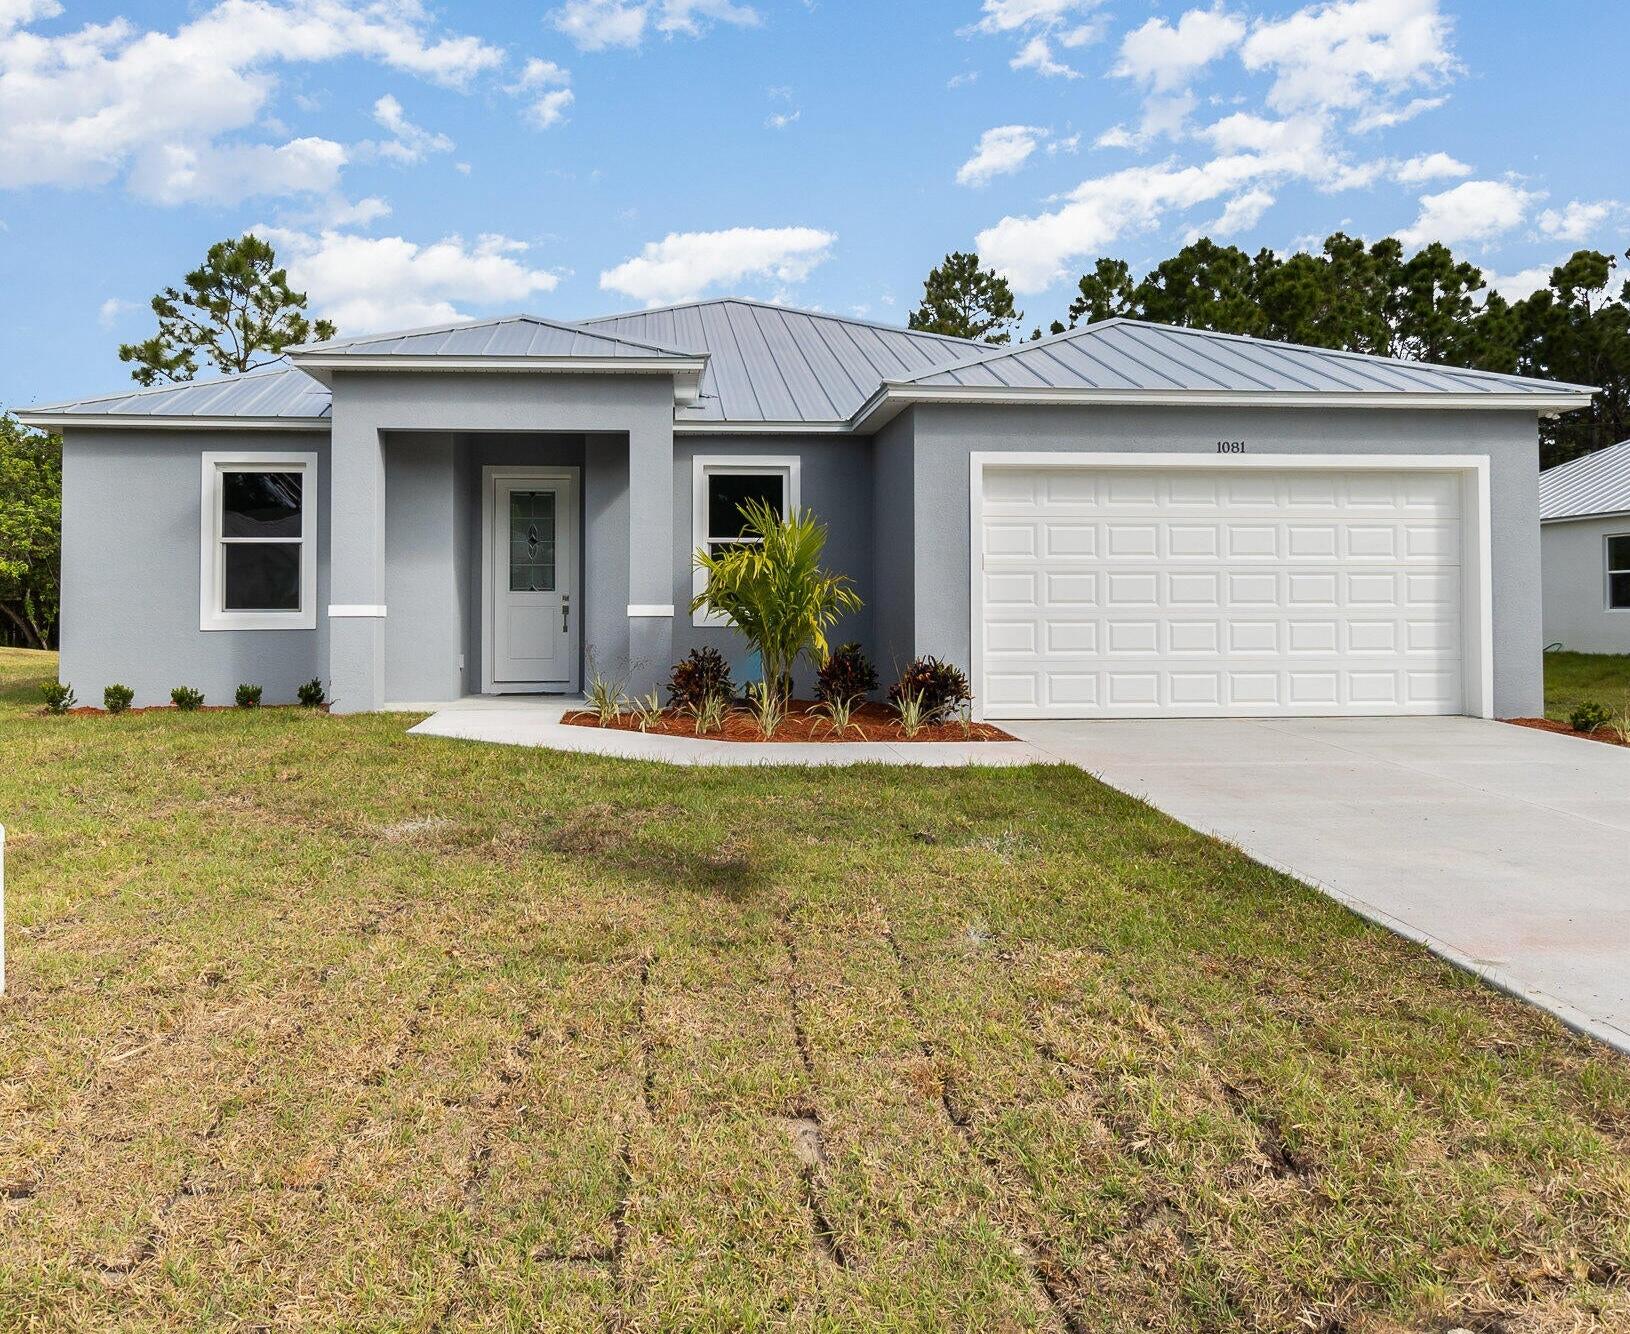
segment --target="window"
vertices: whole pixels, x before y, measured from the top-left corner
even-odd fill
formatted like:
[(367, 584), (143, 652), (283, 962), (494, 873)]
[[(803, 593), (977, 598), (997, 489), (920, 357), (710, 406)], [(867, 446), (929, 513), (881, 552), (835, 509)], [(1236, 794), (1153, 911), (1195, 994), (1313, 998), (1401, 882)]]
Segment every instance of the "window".
[[(782, 517), (799, 507), (799, 482), (800, 460), (796, 457), (696, 457), (693, 467), (694, 522), (693, 549), (706, 548), (715, 555), (753, 539), (745, 536), (741, 508), (747, 501), (758, 500), (768, 504)], [(694, 625), (727, 625), (727, 620), (704, 609), (693, 615)], [(706, 584), (705, 576), (699, 570), (695, 573), (694, 592), (700, 595)]]
[(205, 455), (203, 462), (201, 582), (201, 630), (315, 629), (315, 564), (313, 506), (315, 501), (316, 455)]
[(1609, 536), (1606, 540), (1607, 605), (1609, 610), (1630, 610), (1630, 534)]

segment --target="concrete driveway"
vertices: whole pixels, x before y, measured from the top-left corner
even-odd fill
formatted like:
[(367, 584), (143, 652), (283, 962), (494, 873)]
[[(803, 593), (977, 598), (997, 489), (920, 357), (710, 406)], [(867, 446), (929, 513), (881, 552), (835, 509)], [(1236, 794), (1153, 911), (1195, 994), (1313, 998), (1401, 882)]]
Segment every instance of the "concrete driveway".
[(1004, 723), (1011, 733), (1300, 879), (1625, 1052), (1630, 1053), (1630, 750), (1468, 717), (1415, 719), (1254, 721), (1194, 720)]

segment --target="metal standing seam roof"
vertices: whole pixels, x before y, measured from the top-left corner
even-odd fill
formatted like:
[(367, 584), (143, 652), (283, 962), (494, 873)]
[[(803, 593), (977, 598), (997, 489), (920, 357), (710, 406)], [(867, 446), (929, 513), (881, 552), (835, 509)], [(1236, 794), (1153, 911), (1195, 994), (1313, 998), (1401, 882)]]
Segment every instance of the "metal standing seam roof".
[(1137, 391), (1344, 394), (1524, 394), (1591, 393), (1588, 388), (1508, 375), (1392, 359), (1255, 338), (1114, 318), (1039, 340), (1002, 348), (888, 383), (917, 387)]
[(1539, 479), (1540, 516), (1542, 521), (1630, 512), (1630, 439), (1542, 472)]
[(214, 381), (182, 383), (21, 410), (24, 417), (34, 414), (93, 417), (242, 419), (296, 422), (327, 419), (331, 413), (331, 391), (314, 378), (282, 358), (264, 367)]
[(487, 358), (695, 360), (697, 354), (563, 322), (527, 315), (514, 315), (474, 321), (462, 321), (424, 328), (309, 344), (289, 350), (296, 364), (304, 357), (414, 357)]

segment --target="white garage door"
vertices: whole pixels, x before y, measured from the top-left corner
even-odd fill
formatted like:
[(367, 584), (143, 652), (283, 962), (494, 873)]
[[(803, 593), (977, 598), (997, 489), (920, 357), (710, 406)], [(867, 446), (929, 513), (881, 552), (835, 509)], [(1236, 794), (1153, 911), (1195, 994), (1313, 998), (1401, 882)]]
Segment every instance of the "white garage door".
[(1142, 468), (986, 468), (982, 510), (982, 673), (986, 716), (994, 718), (1435, 714), (1464, 710), (1461, 479), (1453, 472)]

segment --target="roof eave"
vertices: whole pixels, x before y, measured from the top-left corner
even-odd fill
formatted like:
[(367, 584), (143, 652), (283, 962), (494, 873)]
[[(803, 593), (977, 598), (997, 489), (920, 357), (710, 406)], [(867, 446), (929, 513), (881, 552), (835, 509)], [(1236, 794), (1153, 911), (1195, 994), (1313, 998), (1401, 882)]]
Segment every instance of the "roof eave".
[(21, 423), (32, 428), (58, 432), (66, 428), (105, 428), (191, 430), (257, 430), (328, 431), (332, 423), (327, 416), (309, 417), (196, 416), (122, 413), (91, 413), (25, 409), (14, 411), (12, 415)]

